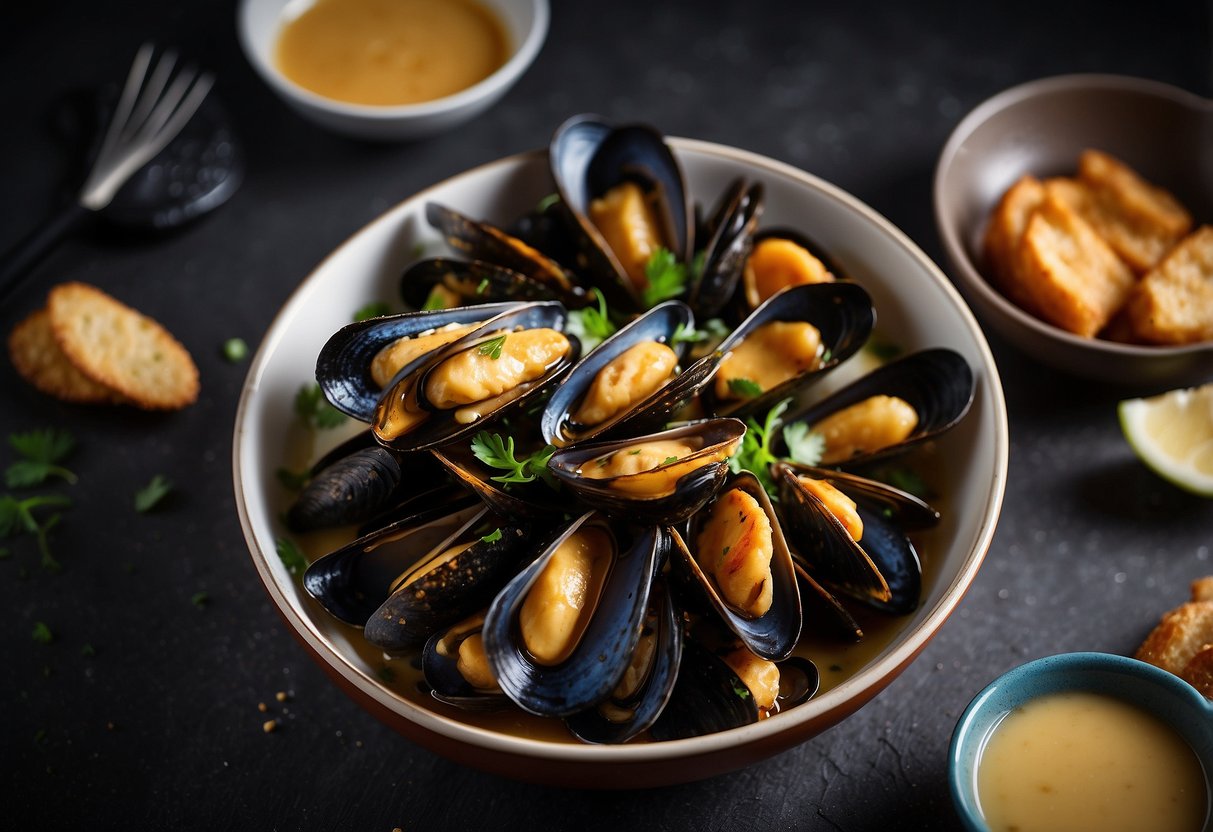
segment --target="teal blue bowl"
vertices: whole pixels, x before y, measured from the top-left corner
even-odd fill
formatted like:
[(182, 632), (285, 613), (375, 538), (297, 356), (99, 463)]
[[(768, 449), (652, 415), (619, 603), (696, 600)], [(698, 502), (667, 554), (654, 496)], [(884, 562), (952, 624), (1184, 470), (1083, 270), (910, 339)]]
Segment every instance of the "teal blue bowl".
[[(949, 788), (960, 819), (971, 832), (988, 832), (977, 797), (977, 764), (988, 739), (1004, 717), (1013, 710), (1038, 697), (1058, 692), (1081, 691), (1113, 696), (1158, 717), (1187, 741), (1204, 769), (1207, 784), (1213, 772), (1213, 704), (1183, 680), (1150, 664), (1117, 655), (1090, 652), (1055, 655), (1030, 662), (1001, 675), (974, 698), (958, 721), (949, 750)], [(1213, 824), (1213, 817), (1207, 816), (1203, 827), (1208, 831)]]

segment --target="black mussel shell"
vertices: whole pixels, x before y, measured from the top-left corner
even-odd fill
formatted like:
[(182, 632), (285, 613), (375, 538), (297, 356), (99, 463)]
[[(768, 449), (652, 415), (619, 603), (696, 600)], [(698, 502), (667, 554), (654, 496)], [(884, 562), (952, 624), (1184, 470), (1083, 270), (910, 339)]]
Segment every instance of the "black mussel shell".
[(650, 737), (660, 741), (683, 739), (728, 730), (758, 722), (759, 710), (744, 682), (724, 661), (693, 639), (685, 641), (678, 678), (666, 707), (650, 729)]
[(563, 264), (574, 264), (577, 256), (576, 231), (572, 228), (567, 214), (560, 205), (559, 195), (553, 192), (531, 211), (504, 228), (507, 233), (539, 251), (555, 262)]
[[(916, 609), (921, 595), (921, 565), (915, 547), (905, 533), (907, 529), (924, 528), (936, 523), (940, 514), (911, 494), (875, 481), (837, 471), (785, 463), (776, 466), (775, 477), (780, 486), (781, 508), (790, 545), (804, 558), (809, 572), (823, 583), (884, 612), (903, 615)], [(854, 541), (838, 519), (818, 499), (798, 483), (798, 474), (825, 480), (856, 502), (856, 510), (863, 523), (863, 533), (860, 542)]]
[(286, 518), (287, 526), (293, 531), (299, 532), (365, 521), (388, 506), (402, 481), (401, 454), (376, 446), (359, 450), (319, 471), (302, 490), (288, 511)]
[(483, 611), (430, 636), (423, 649), (421, 659), (423, 677), (434, 699), (464, 710), (479, 711), (504, 709), (510, 706), (508, 698), (499, 690), (483, 690), (475, 688), (460, 672), (457, 667), (459, 646), (467, 638), (481, 631), (484, 615)]
[(498, 264), (480, 260), (462, 260), (438, 257), (422, 260), (409, 267), (402, 276), (400, 290), (403, 302), (416, 309), (422, 309), (426, 304), (434, 288), (438, 286), (458, 297), (460, 306), (498, 302), (552, 300), (560, 299), (558, 294), (543, 284)]
[[(409, 574), (373, 614), (365, 621), (364, 634), (367, 641), (390, 654), (396, 654), (422, 645), (435, 632), (465, 618), (488, 603), (515, 573), (531, 549), (530, 530), (527, 526), (513, 525), (484, 508), (452, 537), (426, 555), (409, 569)], [(462, 543), (472, 544), (450, 560), (442, 557), (451, 547)]]
[(842, 640), (856, 642), (861, 641), (864, 635), (861, 625), (839, 600), (836, 596), (823, 586), (810, 575), (801, 557), (793, 551), (793, 562), (800, 590), (805, 627), (811, 632), (834, 636)]
[(589, 216), (590, 203), (623, 181), (634, 180), (647, 191), (656, 191), (663, 236), (678, 262), (687, 263), (693, 247), (693, 218), (681, 168), (659, 132), (646, 125), (612, 126), (595, 115), (580, 115), (569, 119), (556, 130), (551, 141), (549, 155), (552, 174), (565, 209), (586, 243), (581, 249), (586, 269), (597, 277), (612, 304), (644, 308), (638, 292)]
[[(651, 630), (654, 643), (651, 662), (640, 686), (629, 696), (618, 698), (614, 692), (603, 702), (592, 708), (567, 717), (565, 723), (572, 733), (584, 742), (603, 744), (618, 744), (626, 742), (647, 730), (656, 720), (668, 701), (676, 681), (681, 660), (683, 639), (679, 616), (665, 582), (659, 579), (654, 582), (650, 596), (650, 604), (644, 627)], [(642, 631), (642, 638), (649, 634)]]
[[(736, 419), (712, 419), (689, 423), (679, 427), (649, 435), (619, 440), (589, 443), (564, 448), (555, 452), (549, 461), (549, 469), (586, 504), (600, 507), (605, 512), (636, 522), (670, 525), (682, 522), (701, 508), (721, 487), (728, 475), (728, 459), (736, 451), (745, 432), (745, 425)], [(673, 463), (634, 474), (595, 480), (583, 474), (582, 467), (613, 452), (625, 454), (647, 442), (679, 439), (691, 437), (703, 442), (700, 450)]]
[[(526, 711), (540, 715), (565, 717), (587, 709), (608, 697), (626, 671), (641, 632), (662, 535), (659, 527), (628, 527), (608, 521), (604, 515), (588, 511), (554, 537), (531, 564), (518, 573), (494, 599), (486, 617), (483, 636), (490, 665), (504, 693)], [(543, 665), (534, 660), (524, 645), (518, 617), (528, 592), (563, 541), (587, 522), (602, 526), (614, 545), (611, 567), (593, 613), (577, 646), (565, 660), (555, 665)]]
[(592, 301), (590, 294), (561, 265), (530, 245), (487, 222), (476, 221), (445, 206), (432, 202), (426, 204), (426, 217), (431, 226), (442, 232), (449, 245), (473, 259), (487, 261), (521, 274), (542, 285), (569, 307), (580, 308)]
[[(569, 349), (548, 367), (543, 376), (490, 400), (445, 411), (425, 399), (424, 393), (429, 376), (448, 359), (463, 351), (483, 348), (492, 339), (520, 329), (547, 328), (563, 331), (567, 312), (558, 302), (534, 302), (516, 306), (486, 322), (476, 330), (436, 351), (424, 362), (413, 362), (399, 376), (378, 402), (371, 425), (380, 443), (398, 450), (422, 450), (463, 439), (524, 406), (543, 394), (563, 377), (579, 358), (580, 344), (576, 338), (566, 333)], [(393, 431), (392, 421), (400, 409), (409, 412), (428, 411), (426, 417), (403, 432)], [(491, 410), (462, 422), (455, 413), (461, 410), (476, 411), (485, 405)]]
[[(467, 325), (482, 322), (502, 313), (523, 306), (517, 302), (408, 313), (374, 318), (347, 325), (332, 335), (320, 351), (316, 366), (316, 377), (325, 396), (334, 407), (360, 421), (369, 422), (373, 419), (377, 403), (386, 389), (378, 387), (371, 375), (372, 360), (384, 347), (402, 338), (413, 336), (453, 324)], [(424, 362), (429, 357), (423, 356), (408, 367)]]
[(626, 433), (633, 435), (657, 429), (664, 424), (709, 381), (715, 370), (715, 362), (702, 359), (665, 383), (661, 388), (602, 423), (585, 426), (574, 424), (572, 416), (605, 366), (632, 347), (644, 341), (657, 341), (671, 347), (682, 359), (686, 352), (685, 343), (674, 343), (674, 336), (681, 329), (688, 330), (694, 326), (694, 317), (686, 305), (677, 301), (668, 301), (653, 308), (616, 332), (583, 358), (554, 391), (543, 411), (540, 422), (540, 430), (546, 442), (561, 447), (597, 438), (606, 438)]
[(756, 309), (721, 343), (719, 350), (725, 354), (738, 345), (747, 335), (765, 324), (776, 321), (807, 322), (820, 331), (823, 352), (820, 364), (750, 398), (738, 399), (717, 399), (714, 385), (705, 387), (704, 396), (708, 407), (718, 415), (734, 415), (739, 417), (766, 412), (784, 398), (797, 396), (810, 385), (853, 355), (867, 340), (875, 323), (875, 312), (869, 294), (857, 284), (841, 282), (795, 286), (776, 294)]
[(939, 436), (960, 421), (968, 411), (974, 396), (975, 378), (966, 360), (956, 352), (944, 347), (914, 353), (884, 365), (809, 407), (785, 413), (783, 419), (784, 426), (800, 421), (811, 427), (827, 416), (875, 395), (896, 396), (908, 402), (918, 414), (918, 425), (905, 440), (895, 445), (835, 464), (846, 466), (859, 466), (894, 455)]
[(688, 303), (698, 316), (707, 318), (719, 315), (735, 294), (744, 271), (745, 264), (753, 245), (753, 236), (761, 215), (763, 206), (763, 188), (761, 184), (751, 184), (739, 178), (731, 184), (709, 222), (711, 234), (698, 256), (702, 257), (701, 273), (691, 286)]
[(392, 582), (421, 558), (455, 534), (466, 524), (482, 512), (483, 506), (468, 494), (460, 499), (412, 513), (369, 533), (314, 561), (303, 574), (303, 588), (337, 619), (354, 626), (362, 626), (390, 595)]
[[(839, 280), (846, 279), (846, 274), (834, 259), (830, 257), (823, 247), (802, 231), (786, 227), (771, 227), (755, 232), (753, 236), (751, 250), (763, 241), (772, 239), (789, 241), (804, 249), (822, 263), (826, 271)], [(752, 286), (743, 280), (740, 289), (741, 308), (752, 310), (761, 304)]]
[(778, 661), (790, 655), (800, 636), (803, 620), (800, 596), (790, 550), (781, 530), (779, 519), (763, 487), (751, 472), (745, 470), (729, 479), (715, 497), (737, 487), (756, 499), (770, 521), (772, 532), (773, 553), (770, 565), (772, 581), (772, 604), (765, 614), (757, 617), (750, 617), (731, 607), (720, 594), (714, 581), (701, 568), (693, 552), (699, 532), (711, 509), (711, 502), (692, 518), (688, 538), (684, 539), (676, 529), (668, 530), (674, 547), (673, 569), (681, 570), (691, 578), (682, 585), (692, 587), (750, 651), (767, 660)]

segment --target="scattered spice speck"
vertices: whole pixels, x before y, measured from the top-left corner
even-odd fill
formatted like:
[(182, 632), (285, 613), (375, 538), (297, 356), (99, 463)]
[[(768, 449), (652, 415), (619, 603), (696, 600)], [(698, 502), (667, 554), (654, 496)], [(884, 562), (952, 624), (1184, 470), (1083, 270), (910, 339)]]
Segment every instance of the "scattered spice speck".
[(268, 708), (265, 702), (259, 702), (257, 708), (259, 712), (263, 713), (267, 712)]

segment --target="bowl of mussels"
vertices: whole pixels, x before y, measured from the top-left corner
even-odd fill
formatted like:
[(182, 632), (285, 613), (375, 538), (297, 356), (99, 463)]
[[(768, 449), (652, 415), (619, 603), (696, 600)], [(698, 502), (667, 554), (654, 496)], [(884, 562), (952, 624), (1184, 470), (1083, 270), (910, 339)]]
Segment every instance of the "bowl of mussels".
[(405, 200), (343, 244), (305, 279), (275, 319), (249, 371), (235, 424), (234, 471), (238, 509), (255, 567), (277, 608), (309, 653), (355, 701), (413, 741), (471, 767), (548, 784), (604, 788), (653, 786), (709, 777), (778, 753), (838, 723), (888, 686), (942, 626), (973, 579), (990, 544), (1004, 493), (1008, 447), (1005, 405), (993, 358), (970, 312), (938, 268), (898, 229), (850, 195), (807, 173), (746, 151), (663, 135), (653, 128), (578, 115), (557, 128), (549, 147), (476, 167)]

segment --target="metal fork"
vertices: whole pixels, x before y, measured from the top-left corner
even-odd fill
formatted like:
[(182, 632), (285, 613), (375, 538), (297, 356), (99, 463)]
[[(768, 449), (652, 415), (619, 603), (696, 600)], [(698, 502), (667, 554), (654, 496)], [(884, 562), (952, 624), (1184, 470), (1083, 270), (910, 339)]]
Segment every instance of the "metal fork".
[(24, 273), (65, 236), (109, 204), (128, 179), (150, 161), (174, 139), (198, 109), (213, 85), (214, 75), (188, 67), (173, 73), (178, 58), (173, 51), (165, 51), (153, 65), (154, 44), (145, 43), (138, 50), (97, 155), (75, 202), (30, 235), (5, 257), (0, 273), (0, 297), (15, 284), (15, 279)]

